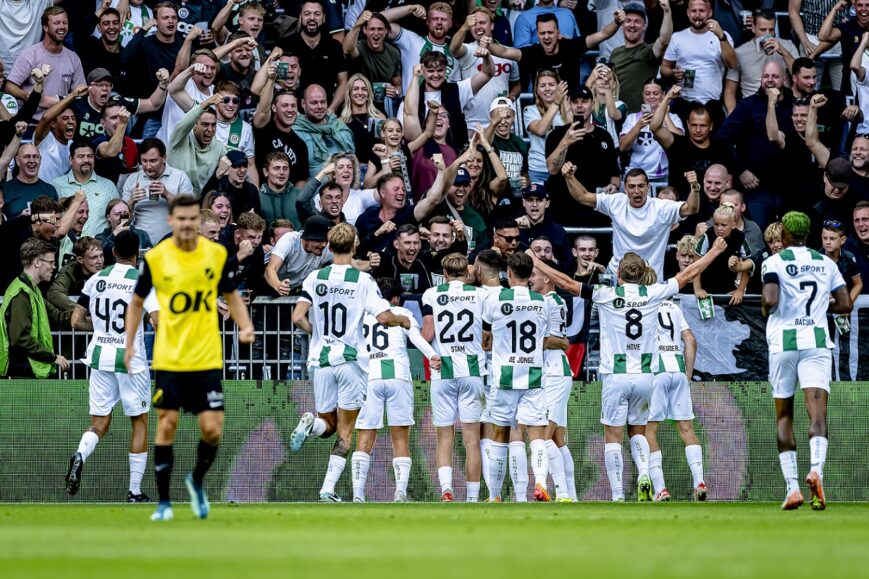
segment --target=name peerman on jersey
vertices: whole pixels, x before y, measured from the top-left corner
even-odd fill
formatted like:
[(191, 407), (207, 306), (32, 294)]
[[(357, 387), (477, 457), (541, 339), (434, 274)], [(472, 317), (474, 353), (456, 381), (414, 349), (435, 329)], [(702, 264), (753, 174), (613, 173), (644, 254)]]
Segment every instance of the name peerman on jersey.
[[(124, 363), (126, 344), (125, 315), (140, 273), (136, 267), (124, 264), (116, 264), (106, 268), (89, 278), (84, 284), (78, 304), (88, 310), (93, 322), (93, 333), (83, 362), (93, 369), (119, 373), (128, 373)], [(130, 373), (137, 374), (148, 370), (148, 362), (146, 357), (143, 325), (140, 324), (136, 334), (135, 351), (131, 363)], [(150, 313), (160, 311), (155, 294), (152, 290), (144, 300), (144, 309)]]
[(766, 327), (766, 335), (770, 352), (792, 351), (819, 348), (834, 348), (829, 336), (826, 317), (830, 294), (845, 284), (836, 264), (827, 257), (814, 250), (803, 247), (790, 247), (764, 260), (762, 267), (763, 284), (774, 283), (779, 285), (779, 298), (777, 307), (770, 313)]
[[(567, 305), (563, 298), (554, 291), (544, 296), (549, 306), (549, 327), (547, 335), (558, 338), (566, 337), (565, 329), (567, 322)], [(544, 351), (545, 369), (545, 375), (551, 377), (573, 377), (565, 351), (549, 349)]]
[(482, 347), (483, 324), (482, 315), (483, 300), (485, 292), (476, 287), (457, 281), (453, 281), (424, 291), (422, 299), (422, 316), (432, 316), (434, 323), (434, 349), (441, 358), (441, 370), (431, 370), (431, 380), (450, 379), (468, 377), (481, 377), (487, 374), (486, 368), (485, 353)]
[(364, 318), (363, 332), (366, 339), (369, 356), (369, 380), (385, 380), (396, 379), (410, 382), (412, 379), (408, 354), (407, 343), (408, 338), (428, 359), (436, 354), (430, 344), (422, 337), (418, 323), (412, 313), (405, 308), (393, 306), (391, 310), (394, 314), (406, 316), (411, 321), (411, 329), (407, 330), (399, 326), (388, 327), (378, 322), (374, 316), (366, 314)]
[(363, 334), (363, 318), (366, 313), (375, 316), (390, 309), (389, 303), (381, 297), (379, 290), (370, 275), (363, 273), (349, 265), (337, 265), (333, 264), (309, 274), (303, 282), (300, 300), (311, 304), (309, 314), (313, 330), (308, 361), (309, 368), (335, 366), (343, 363), (356, 361), (365, 369), (368, 364), (367, 346)]
[(494, 384), (499, 388), (518, 390), (541, 388), (544, 365), (544, 339), (549, 335), (550, 313), (549, 304), (543, 296), (524, 287), (514, 287), (486, 297), (483, 309), (483, 318), (484, 328), (492, 332), (492, 345)]
[(630, 374), (651, 373), (653, 359), (657, 349), (658, 327), (658, 311), (661, 303), (678, 292), (679, 287), (675, 279), (670, 279), (667, 283), (648, 286), (633, 284), (625, 284), (617, 287), (595, 286), (591, 300), (599, 306), (601, 341), (599, 374)]
[(684, 344), (681, 333), (690, 329), (679, 306), (669, 300), (661, 303), (658, 313), (658, 323), (657, 350), (653, 369), (655, 373), (664, 373), (669, 372), (682, 373), (686, 372), (684, 353)]

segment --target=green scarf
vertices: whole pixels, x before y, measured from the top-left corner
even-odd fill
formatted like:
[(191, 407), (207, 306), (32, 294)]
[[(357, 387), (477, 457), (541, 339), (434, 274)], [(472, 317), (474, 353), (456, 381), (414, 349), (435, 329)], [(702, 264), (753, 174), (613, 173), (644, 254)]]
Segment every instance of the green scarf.
[[(31, 329), (31, 335), (33, 339), (48, 351), (53, 351), (53, 343), (49, 321), (45, 303), (39, 290), (32, 287), (19, 276), (9, 285), (4, 295), (3, 302), (0, 306), (0, 375), (7, 375), (9, 363), (9, 345), (8, 329), (6, 321), (6, 312), (11, 302), (19, 293), (24, 292), (29, 297), (32, 314)], [(47, 378), (54, 369), (54, 364), (36, 361), (32, 359), (27, 359), (36, 378)]]

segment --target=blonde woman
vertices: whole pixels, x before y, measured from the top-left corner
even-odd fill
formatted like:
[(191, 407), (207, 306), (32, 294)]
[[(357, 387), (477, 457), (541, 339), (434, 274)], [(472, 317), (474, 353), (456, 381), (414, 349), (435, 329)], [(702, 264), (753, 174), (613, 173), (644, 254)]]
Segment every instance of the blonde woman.
[(607, 130), (615, 143), (619, 143), (619, 132), (616, 125), (620, 126), (627, 113), (627, 107), (625, 103), (619, 100), (619, 85), (618, 80), (611, 69), (604, 64), (597, 64), (586, 82), (586, 86), (590, 89), (593, 95), (593, 101), (592, 118), (594, 125), (598, 126)]
[(538, 73), (534, 83), (535, 104), (524, 107), (523, 112), (525, 127), (530, 139), (530, 145), (528, 157), (528, 172), (531, 182), (541, 184), (545, 183), (549, 176), (546, 162), (545, 143), (546, 137), (553, 128), (566, 124), (572, 121), (569, 105), (567, 83), (562, 81), (556, 72), (549, 70), (543, 70)]
[(342, 212), (347, 222), (353, 224), (361, 213), (370, 207), (380, 203), (380, 197), (378, 191), (372, 188), (366, 189), (360, 189), (359, 163), (357, 158), (354, 154), (346, 153), (339, 153), (332, 156), (320, 172), (309, 180), (301, 190), (297, 203), (297, 208), (301, 209), (307, 206), (307, 211), (301, 213), (310, 214), (321, 209), (321, 198), (317, 194), (324, 183), (331, 180), (340, 186), (342, 193)]
[(359, 152), (362, 165), (367, 168), (367, 164), (372, 156), (371, 150), (376, 141), (379, 127), (386, 118), (374, 105), (374, 97), (371, 83), (364, 75), (357, 73), (352, 75), (346, 84), (342, 110), (338, 116), (352, 131), (356, 145), (355, 150)]

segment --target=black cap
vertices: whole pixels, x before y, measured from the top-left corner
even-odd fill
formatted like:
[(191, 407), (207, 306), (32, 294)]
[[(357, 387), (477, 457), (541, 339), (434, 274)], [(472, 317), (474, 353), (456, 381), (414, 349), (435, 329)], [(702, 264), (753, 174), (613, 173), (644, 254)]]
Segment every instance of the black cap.
[(840, 189), (849, 185), (849, 181), (852, 175), (852, 170), (850, 162), (843, 158), (835, 158), (828, 162), (825, 173), (830, 184)]
[(332, 222), (325, 217), (318, 215), (312, 215), (305, 223), (301, 235), (301, 240), (323, 241), (327, 241), (328, 232), (332, 224)]
[(548, 191), (544, 185), (535, 183), (532, 183), (531, 185), (523, 190), (523, 199), (534, 197), (545, 199), (549, 197)]
[(227, 152), (226, 156), (230, 162), (232, 167), (235, 168), (248, 164), (247, 158), (243, 152), (238, 150), (234, 150)]
[(622, 9), (626, 14), (631, 13), (638, 14), (642, 16), (644, 20), (648, 20), (647, 13), (645, 8), (643, 4), (632, 2), (624, 5)]
[(97, 82), (108, 80), (113, 83), (113, 77), (110, 71), (105, 68), (96, 68), (90, 71), (86, 78), (87, 84), (91, 84)]
[(590, 89), (586, 86), (582, 86), (582, 87), (570, 93), (570, 100), (582, 99), (585, 100), (593, 100), (593, 95)]

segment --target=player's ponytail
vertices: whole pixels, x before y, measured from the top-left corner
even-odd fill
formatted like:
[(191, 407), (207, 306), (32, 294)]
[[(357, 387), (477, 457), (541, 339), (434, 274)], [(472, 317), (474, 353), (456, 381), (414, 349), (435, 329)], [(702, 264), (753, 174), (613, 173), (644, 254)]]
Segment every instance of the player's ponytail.
[(639, 255), (633, 252), (627, 252), (622, 259), (619, 265), (619, 276), (621, 280), (627, 283), (643, 284), (643, 280), (646, 275), (647, 269), (647, 264)]
[(657, 273), (653, 267), (646, 261), (645, 267), (645, 271), (639, 283), (646, 286), (653, 285), (657, 283), (658, 279)]

